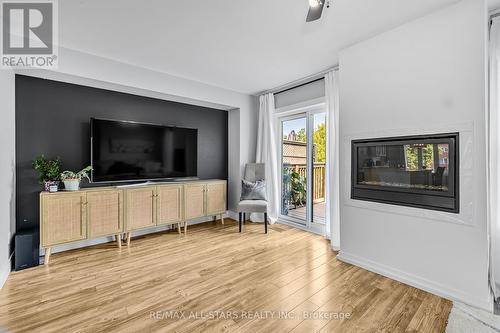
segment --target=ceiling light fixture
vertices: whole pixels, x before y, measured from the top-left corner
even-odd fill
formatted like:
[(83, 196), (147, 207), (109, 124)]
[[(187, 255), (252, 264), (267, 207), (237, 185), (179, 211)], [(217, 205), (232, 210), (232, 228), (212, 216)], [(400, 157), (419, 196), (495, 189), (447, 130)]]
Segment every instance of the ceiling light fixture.
[(309, 6), (312, 8), (314, 8), (321, 5), (322, 1), (320, 0), (309, 0)]
[[(309, 10), (307, 15), (306, 22), (309, 22), (317, 20), (321, 17), (325, 3), (325, 0), (308, 0), (309, 4)], [(326, 5), (328, 9), (330, 5), (330, 4), (329, 0), (326, 0)]]

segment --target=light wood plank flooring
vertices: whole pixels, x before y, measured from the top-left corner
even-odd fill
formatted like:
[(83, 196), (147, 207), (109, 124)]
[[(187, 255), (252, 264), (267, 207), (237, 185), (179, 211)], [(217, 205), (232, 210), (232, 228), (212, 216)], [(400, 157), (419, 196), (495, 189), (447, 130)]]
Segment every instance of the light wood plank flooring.
[[(271, 225), (269, 234), (265, 235), (261, 224), (246, 224), (243, 233), (238, 234), (235, 222), (227, 219), (225, 225), (209, 223), (190, 227), (187, 236), (179, 236), (176, 231), (164, 232), (132, 239), (130, 249), (125, 246), (120, 250), (112, 243), (52, 255), (50, 265), (12, 273), (0, 293), (0, 326), (14, 332), (215, 332), (222, 331), (239, 332), (444, 332), (451, 305), (449, 301), (337, 260), (323, 237), (281, 225)], [(322, 316), (314, 320), (304, 319), (304, 314)], [(350, 319), (334, 319), (343, 314), (350, 314)]]

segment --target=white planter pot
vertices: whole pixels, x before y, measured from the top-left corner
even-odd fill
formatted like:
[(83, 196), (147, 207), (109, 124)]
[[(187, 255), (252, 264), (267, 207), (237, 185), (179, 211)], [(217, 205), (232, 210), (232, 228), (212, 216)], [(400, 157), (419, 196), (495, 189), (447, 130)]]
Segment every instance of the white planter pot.
[(76, 179), (74, 180), (65, 180), (63, 181), (65, 188), (65, 190), (70, 191), (78, 191), (79, 189), (80, 181)]

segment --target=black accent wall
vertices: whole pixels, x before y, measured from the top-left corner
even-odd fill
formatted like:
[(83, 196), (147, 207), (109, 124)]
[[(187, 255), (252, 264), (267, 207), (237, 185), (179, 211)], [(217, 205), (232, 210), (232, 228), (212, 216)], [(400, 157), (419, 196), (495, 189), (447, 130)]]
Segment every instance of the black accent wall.
[[(90, 164), (90, 117), (142, 122), (193, 128), (198, 128), (198, 176), (203, 179), (215, 178), (227, 180), (228, 152), (228, 116), (226, 111), (218, 110), (106, 90), (25, 76), (16, 74), (16, 231), (31, 228), (39, 228), (39, 209), (38, 195), (41, 189), (37, 174), (31, 167), (31, 162), (36, 156), (43, 154), (48, 158), (61, 157), (63, 170), (78, 170)], [(85, 181), (83, 186), (90, 186)]]

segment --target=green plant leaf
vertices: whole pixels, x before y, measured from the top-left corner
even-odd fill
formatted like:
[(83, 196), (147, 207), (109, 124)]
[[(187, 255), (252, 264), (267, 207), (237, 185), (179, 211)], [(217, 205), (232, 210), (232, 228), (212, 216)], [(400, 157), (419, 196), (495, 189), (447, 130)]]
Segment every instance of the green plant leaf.
[(92, 170), (92, 166), (88, 166), (78, 172), (75, 172), (67, 170), (63, 172), (62, 172), (60, 176), (63, 181), (65, 180), (76, 179), (80, 181), (81, 181), (81, 179), (85, 178), (90, 181), (90, 179), (88, 173)]
[(60, 181), (60, 169), (61, 163), (59, 158), (51, 160), (47, 159), (44, 155), (40, 155), (33, 160), (32, 165), (34, 169), (38, 172), (39, 176), (39, 181), (41, 184), (47, 181)]

